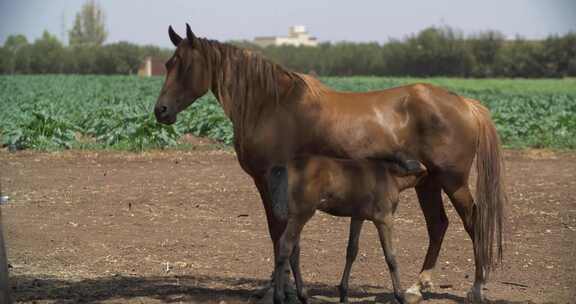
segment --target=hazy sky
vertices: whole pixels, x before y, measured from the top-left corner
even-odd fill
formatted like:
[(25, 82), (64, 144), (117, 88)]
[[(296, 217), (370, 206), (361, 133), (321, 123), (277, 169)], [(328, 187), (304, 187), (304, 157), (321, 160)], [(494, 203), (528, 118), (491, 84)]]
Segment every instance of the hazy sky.
[[(512, 39), (517, 34), (527, 38), (541, 38), (554, 33), (561, 34), (576, 30), (576, 0), (423, 0), (419, 1), (411, 0), (390, 1), (382, 0), (363, 1), (317, 0), (291, 0), (287, 1), (265, 0), (201, 0), (170, 0), (156, 1), (134, 0), (98, 0), (105, 12), (109, 42), (124, 40), (142, 44), (154, 44), (162, 46), (171, 46), (167, 34), (167, 28), (171, 23), (179, 33), (184, 33), (184, 26), (187, 21), (197, 35), (219, 40), (246, 39), (264, 35), (286, 35), (289, 26), (297, 24), (307, 25), (310, 33), (322, 41), (371, 41), (384, 42), (391, 38), (403, 38), (428, 26), (450, 25), (468, 34), (489, 29), (499, 30)], [(0, 0), (0, 44), (11, 34), (25, 34), (30, 41), (39, 37), (43, 31), (47, 30), (61, 38), (63, 19), (67, 30), (71, 27), (76, 13), (85, 1), (79, 0)]]

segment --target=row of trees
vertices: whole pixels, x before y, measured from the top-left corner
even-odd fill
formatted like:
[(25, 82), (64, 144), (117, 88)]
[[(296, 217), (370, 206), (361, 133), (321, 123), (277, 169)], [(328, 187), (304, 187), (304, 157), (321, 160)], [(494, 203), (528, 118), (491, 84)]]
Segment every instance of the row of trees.
[(64, 46), (56, 37), (45, 31), (43, 36), (30, 44), (25, 37), (21, 35), (9, 36), (0, 51), (0, 74), (40, 74), (53, 73), (96, 74), (136, 74), (144, 57), (149, 56), (168, 58), (172, 51), (153, 46), (141, 46), (126, 42), (121, 42), (101, 45), (86, 43), (68, 46)]
[(489, 31), (466, 37), (451, 28), (428, 28), (409, 38), (402, 40), (394, 40), (382, 45), (375, 43), (339, 43), (335, 44), (325, 43), (316, 48), (310, 47), (270, 47), (260, 50), (268, 57), (279, 63), (298, 71), (314, 71), (321, 75), (378, 75), (401, 76), (443, 76), (466, 77), (555, 77), (576, 76), (576, 32), (560, 36), (551, 36), (541, 41), (532, 41), (519, 38), (508, 40), (499, 32)]
[[(563, 36), (552, 36), (540, 41), (531, 41), (522, 39), (506, 40), (501, 33), (490, 31), (466, 37), (451, 28), (428, 28), (413, 36), (402, 40), (394, 40), (384, 44), (370, 43), (324, 43), (317, 47), (296, 47), (286, 46), (261, 48), (246, 42), (236, 42), (241, 46), (255, 49), (274, 61), (297, 71), (314, 72), (320, 75), (341, 75), (440, 76), (469, 77), (553, 77), (576, 76), (576, 33), (570, 33)], [(7, 74), (64, 73), (91, 74), (135, 74), (145, 56), (168, 58), (173, 51), (152, 46), (140, 46), (126, 42), (102, 44), (105, 35), (97, 34), (91, 40), (80, 34), (74, 34), (70, 33), (71, 46), (65, 46), (54, 36), (46, 32), (42, 37), (31, 43), (22, 35), (10, 36), (0, 49), (0, 73)], [(101, 43), (89, 43), (96, 40)]]
[(41, 37), (30, 44), (24, 35), (9, 36), (0, 50), (0, 74), (34, 74), (57, 73), (95, 74), (132, 74), (137, 72), (142, 61), (145, 56), (168, 57), (171, 50), (164, 50), (154, 46), (140, 46), (126, 42), (121, 42), (109, 44), (104, 44), (108, 34), (105, 25), (105, 13), (94, 0), (87, 0), (75, 17), (74, 25), (68, 32), (70, 45), (66, 46), (54, 36), (45, 31)]

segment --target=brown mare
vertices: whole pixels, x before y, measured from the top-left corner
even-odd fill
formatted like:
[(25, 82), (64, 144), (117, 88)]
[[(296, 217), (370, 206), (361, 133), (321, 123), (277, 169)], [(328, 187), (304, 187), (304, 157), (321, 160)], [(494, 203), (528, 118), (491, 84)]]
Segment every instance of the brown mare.
[[(278, 241), (286, 226), (286, 222), (274, 216), (266, 176), (269, 169), (276, 164), (283, 164), (299, 155), (312, 154), (354, 159), (395, 160), (401, 163), (408, 159), (419, 160), (430, 172), (416, 187), (417, 196), (426, 221), (429, 238), (429, 245), (418, 281), (407, 292), (407, 298), (421, 299), (421, 290), (432, 287), (432, 272), (436, 263), (448, 222), (442, 202), (441, 191), (446, 193), (460, 216), (473, 242), (476, 271), (474, 284), (468, 296), (475, 300), (480, 300), (483, 285), (491, 268), (501, 258), (504, 193), (499, 139), (488, 110), (477, 101), (463, 97), (429, 84), (417, 84), (366, 93), (354, 93), (333, 91), (312, 77), (289, 71), (252, 52), (223, 43), (196, 37), (187, 25), (186, 38), (182, 38), (169, 27), (169, 38), (177, 48), (166, 64), (167, 75), (155, 107), (156, 118), (160, 123), (173, 124), (179, 113), (211, 89), (233, 124), (235, 148), (240, 165), (253, 179), (261, 196), (268, 222), (269, 232), (273, 242), (276, 262), (278, 254)], [(469, 187), (469, 176), (475, 156), (478, 175), (475, 201)]]
[(395, 297), (400, 303), (404, 302), (393, 242), (393, 217), (399, 201), (399, 193), (404, 189), (414, 187), (418, 181), (426, 175), (426, 170), (422, 165), (417, 172), (408, 171), (394, 163), (385, 161), (340, 159), (315, 156), (311, 157), (299, 157), (282, 166), (275, 166), (271, 169), (268, 180), (269, 189), (271, 193), (274, 215), (288, 223), (279, 241), (278, 261), (275, 271), (274, 303), (283, 303), (285, 297), (283, 280), (289, 260), (295, 279), (298, 298), (305, 304), (307, 296), (303, 289), (303, 282), (299, 265), (300, 235), (304, 226), (314, 214), (317, 209), (336, 216), (351, 217), (350, 232), (345, 267), (339, 287), (341, 303), (348, 303), (348, 285), (351, 268), (357, 255), (359, 238), (364, 219), (372, 221), (377, 229), (385, 258), (391, 275)]

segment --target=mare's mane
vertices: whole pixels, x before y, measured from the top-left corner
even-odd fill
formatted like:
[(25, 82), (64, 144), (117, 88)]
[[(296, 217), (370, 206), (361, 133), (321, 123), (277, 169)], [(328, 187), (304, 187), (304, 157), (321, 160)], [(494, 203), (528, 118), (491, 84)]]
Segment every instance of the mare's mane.
[(298, 87), (306, 90), (313, 96), (320, 96), (327, 88), (320, 81), (309, 75), (294, 72), (265, 58), (260, 54), (254, 51), (237, 47), (231, 44), (203, 38), (196, 38), (197, 46), (199, 50), (207, 59), (211, 69), (220, 67), (215, 80), (220, 85), (218, 94), (225, 94), (230, 96), (221, 96), (233, 99), (233, 103), (242, 103), (245, 101), (252, 103), (259, 102), (255, 99), (261, 98), (263, 93), (268, 99), (262, 102), (270, 102), (270, 97), (276, 102), (290, 102), (290, 100), (282, 100), (279, 90), (279, 81), (282, 76), (288, 77)]
[[(221, 102), (225, 112), (233, 121), (236, 139), (241, 143), (245, 134), (249, 131), (246, 127), (249, 123), (258, 119), (262, 109), (273, 102), (277, 105), (296, 101), (296, 96), (301, 97), (306, 95), (316, 99), (329, 89), (318, 80), (311, 76), (291, 71), (265, 58), (257, 52), (237, 47), (233, 45), (203, 38), (196, 38), (194, 42), (196, 47), (206, 59), (213, 76), (213, 85), (216, 89), (215, 93)], [(292, 93), (281, 96), (280, 84), (283, 77), (288, 78), (293, 86), (287, 90)]]

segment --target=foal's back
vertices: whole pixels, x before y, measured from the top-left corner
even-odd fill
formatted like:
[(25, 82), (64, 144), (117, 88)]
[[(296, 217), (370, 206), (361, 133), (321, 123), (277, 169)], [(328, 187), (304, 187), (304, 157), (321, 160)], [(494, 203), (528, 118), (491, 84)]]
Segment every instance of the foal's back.
[(386, 204), (382, 201), (395, 200), (400, 190), (400, 184), (393, 173), (389, 163), (380, 161), (339, 159), (316, 156), (299, 158), (294, 160), (288, 164), (288, 181), (291, 196), (290, 209), (291, 213), (306, 213), (320, 210), (336, 216), (354, 217), (367, 219), (371, 219), (375, 208), (380, 208)]

